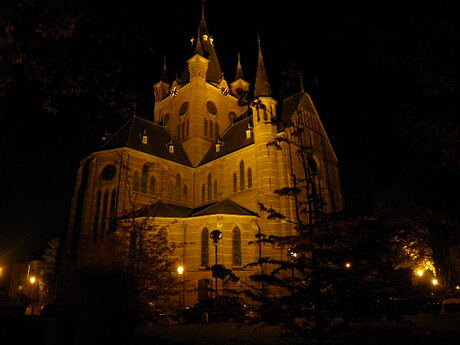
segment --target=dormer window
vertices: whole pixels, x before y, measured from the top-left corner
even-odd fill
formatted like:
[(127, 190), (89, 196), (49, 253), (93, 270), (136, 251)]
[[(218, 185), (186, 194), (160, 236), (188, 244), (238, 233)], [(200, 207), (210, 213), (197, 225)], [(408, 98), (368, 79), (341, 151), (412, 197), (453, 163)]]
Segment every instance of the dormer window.
[(253, 130), (252, 126), (248, 123), (248, 126), (246, 130), (246, 138), (249, 139), (251, 138), (253, 131)]
[(224, 142), (219, 138), (218, 138), (215, 145), (216, 151), (216, 152), (220, 152), (221, 148), (222, 146), (223, 148)]
[(169, 153), (174, 153), (174, 146), (172, 140), (170, 140), (167, 145)]
[(141, 137), (141, 140), (143, 144), (147, 144), (148, 142), (148, 137), (146, 133), (146, 131), (144, 128), (143, 133)]

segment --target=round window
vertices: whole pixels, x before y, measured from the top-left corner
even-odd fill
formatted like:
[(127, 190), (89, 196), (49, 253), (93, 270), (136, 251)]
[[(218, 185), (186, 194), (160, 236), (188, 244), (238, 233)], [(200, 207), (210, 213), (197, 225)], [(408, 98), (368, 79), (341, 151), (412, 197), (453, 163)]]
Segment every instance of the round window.
[(189, 104), (188, 102), (185, 102), (181, 105), (180, 110), (180, 115), (182, 116), (187, 112)]
[(217, 113), (217, 108), (215, 104), (211, 101), (208, 101), (206, 104), (207, 111), (212, 115), (216, 115)]
[(229, 112), (229, 120), (232, 124), (234, 122), (236, 118), (236, 114), (233, 112)]
[(116, 167), (112, 164), (108, 164), (110, 165), (105, 166), (102, 172), (101, 176), (103, 180), (108, 181), (112, 180), (115, 177), (116, 173)]

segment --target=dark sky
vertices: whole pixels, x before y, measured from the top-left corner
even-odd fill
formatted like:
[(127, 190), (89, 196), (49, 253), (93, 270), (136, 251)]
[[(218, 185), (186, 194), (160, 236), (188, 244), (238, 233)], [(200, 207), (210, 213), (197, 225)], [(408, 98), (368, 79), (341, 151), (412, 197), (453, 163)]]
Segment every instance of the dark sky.
[[(430, 114), (424, 106), (424, 92), (443, 92), (450, 87), (436, 82), (456, 80), (458, 72), (458, 25), (455, 20), (453, 6), (448, 1), (391, 1), (366, 3), (315, 1), (239, 1), (207, 0), (206, 17), (226, 79), (232, 81), (235, 71), (237, 51), (241, 52), (242, 63), (247, 79), (253, 84), (257, 50), (257, 31), (261, 37), (266, 66), (275, 96), (282, 96), (299, 89), (295, 71), (304, 73), (305, 88), (312, 96), (340, 160), (346, 203), (359, 209), (371, 204), (393, 186), (411, 152), (406, 130), (408, 122)], [(31, 55), (37, 54), (44, 67), (42, 73), (69, 82), (65, 77), (73, 67), (83, 74), (83, 82), (94, 85), (97, 78), (115, 75), (120, 68), (127, 72), (114, 79), (114, 98), (120, 89), (136, 91), (137, 114), (151, 120), (152, 114), (151, 86), (159, 77), (163, 55), (167, 55), (170, 80), (182, 68), (200, 17), (200, 0), (157, 2), (69, 1), (57, 0), (31, 1), (19, 8), (16, 1), (5, 1), (5, 12), (0, 22), (2, 32), (6, 32), (7, 23), (14, 23), (17, 35), (22, 35), (21, 45), (15, 49), (30, 49), (23, 62), (9, 67), (14, 77), (9, 91), (2, 95), (6, 105), (0, 108), (2, 129), (0, 191), (0, 262), (37, 255), (46, 241), (65, 230), (78, 162), (96, 149), (102, 130), (117, 128), (130, 114), (112, 114), (108, 109), (95, 115), (87, 98), (69, 97), (62, 99), (58, 113), (43, 112), (43, 101), (56, 92), (43, 76), (37, 82)], [(49, 25), (52, 33), (68, 23), (74, 17), (75, 28), (70, 38), (43, 37), (36, 43), (37, 28)], [(100, 93), (103, 88), (94, 87), (94, 93)], [(10, 54), (4, 49), (1, 56)]]

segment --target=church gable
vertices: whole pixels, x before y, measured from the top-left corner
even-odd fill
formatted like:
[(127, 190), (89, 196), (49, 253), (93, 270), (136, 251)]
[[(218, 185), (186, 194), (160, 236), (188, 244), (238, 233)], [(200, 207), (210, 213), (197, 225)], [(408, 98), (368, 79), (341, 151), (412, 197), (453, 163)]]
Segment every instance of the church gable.
[(289, 123), (293, 123), (300, 118), (304, 121), (305, 127), (309, 129), (312, 132), (324, 138), (325, 147), (321, 149), (325, 151), (323, 159), (337, 164), (338, 160), (328, 136), (311, 98), (310, 95), (304, 92), (300, 92), (287, 98), (283, 102), (281, 112), (279, 129), (282, 131), (289, 127)]

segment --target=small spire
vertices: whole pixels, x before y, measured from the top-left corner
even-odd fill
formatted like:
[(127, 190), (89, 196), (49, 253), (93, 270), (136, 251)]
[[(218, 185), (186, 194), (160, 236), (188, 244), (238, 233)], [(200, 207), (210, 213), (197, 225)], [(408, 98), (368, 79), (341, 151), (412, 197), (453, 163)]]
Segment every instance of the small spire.
[(207, 34), (208, 34), (207, 23), (206, 25), (205, 14), (205, 0), (202, 0), (201, 18), (199, 23), (198, 32), (198, 38), (200, 35)]
[(254, 93), (254, 97), (265, 96), (271, 96), (271, 89), (268, 78), (266, 70), (264, 65), (262, 52), (261, 47), (261, 41), (258, 33), (258, 62), (256, 76), (255, 88)]
[(160, 77), (160, 81), (162, 81), (166, 83), (170, 83), (168, 81), (167, 69), (166, 64), (166, 55), (164, 55), (163, 69), (162, 70)]
[(240, 57), (240, 52), (238, 52), (238, 60), (236, 72), (235, 76), (235, 80), (239, 80), (240, 79), (244, 80), (244, 75), (241, 64)]
[(299, 73), (299, 77), (301, 92), (305, 92), (304, 89), (303, 81), (303, 77), (302, 73)]

